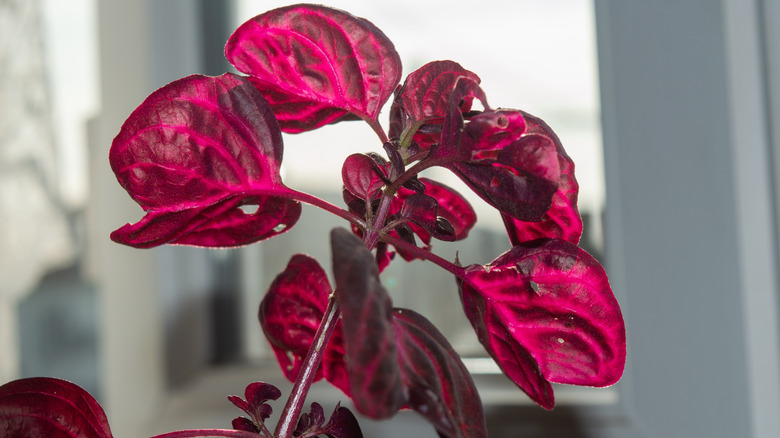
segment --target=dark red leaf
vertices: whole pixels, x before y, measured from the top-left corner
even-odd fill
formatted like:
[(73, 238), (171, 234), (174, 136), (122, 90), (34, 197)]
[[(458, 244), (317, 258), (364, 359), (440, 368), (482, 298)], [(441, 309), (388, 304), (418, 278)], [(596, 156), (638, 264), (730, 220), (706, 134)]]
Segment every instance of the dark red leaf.
[(406, 309), (393, 309), (393, 319), (403, 383), (408, 393), (407, 406), (427, 418), (442, 436), (470, 438), (486, 437), (487, 433), (481, 401), (472, 378), (459, 356), (446, 339), (433, 324), (421, 315)]
[[(112, 168), (120, 183), (147, 214), (139, 223), (126, 225), (112, 234), (112, 240), (136, 247), (149, 247), (169, 243), (216, 247), (244, 245), (268, 238), (285, 231), (297, 222), (301, 211), (300, 203), (284, 198), (290, 192), (281, 182), (279, 168), (282, 158), (282, 139), (278, 126), (266, 102), (255, 88), (244, 78), (229, 73), (218, 77), (194, 75), (176, 81), (154, 92), (130, 115), (113, 142), (109, 156)], [(258, 206), (254, 212), (246, 213), (241, 207), (247, 205)]]
[(374, 200), (378, 195), (380, 190), (388, 181), (381, 163), (377, 162), (379, 157), (373, 157), (367, 154), (351, 154), (345, 161), (342, 168), (342, 179), (346, 189), (356, 196), (364, 200)]
[[(455, 61), (433, 61), (423, 66), (409, 75), (402, 86), (397, 89), (391, 109), (390, 137), (404, 138), (408, 132), (415, 132), (425, 124), (441, 125), (450, 105), (450, 96), (459, 78), (464, 77), (479, 85), (480, 79), (477, 75), (465, 69)], [(459, 108), (462, 113), (468, 112), (471, 108), (472, 101), (474, 96), (466, 93), (459, 102)], [(421, 145), (429, 146), (433, 140), (422, 133), (416, 139)]]
[(413, 223), (421, 228), (428, 234), (438, 239), (446, 241), (454, 241), (456, 237), (455, 231), (452, 227), (446, 220), (442, 221), (437, 220), (438, 205), (436, 199), (425, 194), (415, 193), (408, 197), (404, 202), (399, 215), (406, 218)]
[(374, 418), (387, 418), (403, 406), (416, 410), (428, 419), (441, 435), (451, 437), (480, 437), (487, 436), (481, 402), (472, 379), (459, 357), (441, 333), (421, 315), (406, 309), (392, 309), (390, 297), (380, 283), (378, 271), (371, 255), (362, 242), (346, 229), (336, 229), (331, 234), (335, 280), (337, 284), (336, 295), (341, 308), (347, 368), (351, 383), (350, 394), (358, 411)]
[[(259, 311), (259, 319), (263, 330), (274, 351), (284, 374), (290, 381), (294, 381), (297, 377), (305, 357), (326, 309), (331, 289), (327, 276), (316, 260), (306, 255), (299, 254), (292, 257), (285, 270), (276, 277), (262, 300)], [(316, 372), (316, 381), (322, 377), (322, 369)]]
[(29, 378), (13, 381), (0, 387), (0, 437), (50, 438), (111, 438), (112, 436), (104, 411), (91, 395), (77, 385), (63, 380), (51, 378)]
[[(425, 248), (430, 248), (431, 237), (435, 237), (441, 240), (461, 240), (466, 238), (476, 222), (476, 214), (470, 203), (455, 190), (437, 181), (422, 177), (418, 181), (422, 186), (424, 194), (435, 199), (437, 203), (436, 217), (434, 225), (437, 231), (436, 235), (432, 235), (426, 228), (414, 223), (409, 224), (407, 229), (399, 227), (390, 232), (394, 235), (412, 244), (416, 244), (412, 233), (418, 236)], [(418, 192), (402, 187), (397, 193), (391, 208), (391, 213), (399, 214), (407, 199)], [(397, 248), (398, 253), (408, 262), (419, 257)]]
[[(455, 231), (455, 240), (461, 240), (466, 238), (476, 222), (477, 218), (475, 211), (468, 201), (454, 189), (442, 183), (426, 178), (422, 177), (418, 179), (424, 186), (424, 193), (429, 196), (435, 198), (438, 206), (437, 215), (447, 220), (452, 226)], [(401, 189), (398, 196), (402, 198), (408, 194), (408, 191)]]
[(233, 429), (255, 433), (260, 433), (261, 429), (251, 420), (247, 418), (243, 417), (237, 417), (232, 420), (231, 424)]
[[(503, 213), (515, 218), (527, 221), (538, 221), (549, 210), (553, 195), (558, 189), (559, 172), (558, 157), (554, 142), (547, 136), (535, 133), (525, 133), (526, 124), (520, 112), (508, 110), (488, 110), (470, 119), (463, 129), (463, 134), (453, 133), (443, 137), (443, 144), (437, 150), (439, 154), (449, 151), (458, 158), (446, 165), (483, 199)], [(445, 138), (455, 144), (444, 143)]]
[(363, 414), (376, 419), (390, 417), (403, 406), (404, 399), (393, 328), (390, 298), (379, 279), (379, 272), (373, 257), (360, 239), (346, 229), (338, 228), (331, 232), (334, 277), (336, 284), (336, 294), (343, 316), (341, 321), (343, 329), (348, 372), (350, 381), (350, 394), (357, 410)]
[(301, 415), (299, 421), (293, 434), (294, 437), (316, 437), (324, 435), (330, 438), (363, 438), (362, 432), (356, 419), (349, 409), (337, 405), (327, 424), (323, 425), (325, 419), (322, 406), (315, 402), (312, 403), (310, 413)]
[(262, 382), (255, 382), (248, 385), (245, 390), (245, 399), (234, 395), (228, 396), (229, 401), (249, 415), (249, 419), (241, 417), (236, 418), (232, 422), (234, 429), (256, 432), (260, 430), (266, 419), (270, 417), (273, 411), (272, 407), (266, 402), (276, 400), (281, 396), (281, 391), (274, 385)]
[(369, 21), (339, 10), (317, 5), (294, 5), (273, 10), (254, 17), (239, 27), (228, 40), (225, 51), (227, 59), (240, 71), (251, 75), (255, 84), (269, 100), (284, 132), (301, 132), (334, 122), (351, 113), (363, 119), (375, 122), (382, 107), (401, 79), (401, 61), (391, 41)]
[(350, 410), (347, 408), (337, 405), (328, 422), (322, 429), (322, 433), (326, 434), (330, 438), (362, 438), (363, 436), (357, 420)]
[(467, 77), (461, 77), (456, 80), (455, 86), (449, 96), (449, 106), (443, 122), (440, 137), (438, 143), (432, 146), (429, 158), (446, 158), (450, 160), (465, 161), (472, 159), (473, 139), (464, 138), (465, 120), (459, 103), (472, 96), (480, 100), (485, 108), (489, 108), (484, 93), (477, 82)]
[(547, 382), (605, 387), (618, 381), (622, 374), (626, 355), (625, 328), (621, 312), (601, 265), (579, 247), (561, 239), (539, 239), (513, 248), (486, 266), (474, 265), (466, 269), (465, 278), (458, 281), (465, 310), (481, 342), (507, 375), (537, 403), (550, 410), (554, 405), (552, 390)]
[(582, 221), (577, 207), (578, 191), (579, 187), (574, 174), (574, 163), (566, 153), (560, 140), (544, 121), (536, 117), (521, 111), (527, 125), (527, 132), (543, 134), (554, 141), (558, 157), (559, 175), (558, 189), (553, 196), (551, 206), (540, 222), (526, 222), (515, 219), (502, 212), (502, 216), (512, 245), (518, 245), (523, 242), (545, 237), (562, 239), (577, 244), (581, 238), (583, 227)]

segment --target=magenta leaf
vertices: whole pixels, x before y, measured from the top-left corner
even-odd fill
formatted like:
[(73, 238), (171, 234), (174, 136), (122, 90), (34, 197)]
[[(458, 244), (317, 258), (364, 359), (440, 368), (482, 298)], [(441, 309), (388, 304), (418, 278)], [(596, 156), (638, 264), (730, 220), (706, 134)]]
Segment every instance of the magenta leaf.
[(622, 375), (626, 354), (625, 328), (621, 312), (601, 265), (582, 249), (571, 243), (560, 239), (539, 239), (513, 248), (486, 266), (473, 265), (466, 268), (464, 277), (458, 281), (466, 314), (474, 327), (480, 341), (506, 374), (537, 403), (550, 410), (554, 405), (554, 396), (549, 382), (602, 387), (614, 384)]
[(334, 229), (331, 234), (336, 295), (341, 308), (347, 368), (350, 380), (350, 394), (358, 411), (373, 418), (386, 418), (402, 407), (414, 409), (428, 419), (443, 437), (487, 437), (481, 403), (474, 382), (457, 354), (441, 333), (423, 316), (406, 309), (392, 309), (389, 295), (380, 283), (378, 270), (370, 253), (358, 238), (345, 229)]
[(112, 436), (105, 413), (100, 406), (90, 394), (75, 384), (59, 379), (38, 377), (22, 379), (10, 382), (0, 387), (0, 437), (50, 438), (111, 438)]
[[(439, 133), (450, 104), (450, 96), (459, 78), (466, 77), (477, 84), (481, 81), (477, 75), (465, 69), (456, 62), (447, 60), (430, 62), (408, 75), (402, 87), (397, 88), (391, 110), (390, 137), (405, 138), (408, 132), (415, 133), (425, 124), (433, 124), (427, 129), (437, 131), (433, 126), (438, 126)], [(459, 103), (459, 110), (464, 113), (470, 111), (473, 95), (465, 95)], [(426, 129), (414, 137), (421, 146), (429, 146), (432, 141), (426, 135)]]
[(544, 121), (536, 117), (521, 111), (527, 125), (527, 132), (545, 135), (554, 142), (558, 156), (559, 174), (558, 189), (553, 196), (551, 206), (540, 222), (526, 222), (515, 219), (505, 213), (502, 216), (512, 245), (518, 245), (523, 242), (545, 237), (562, 239), (577, 244), (582, 236), (583, 224), (577, 207), (578, 191), (579, 187), (574, 174), (574, 163), (566, 153), (560, 140)]
[(379, 113), (401, 78), (401, 61), (391, 41), (369, 21), (339, 10), (317, 5), (300, 4), (276, 9), (254, 17), (239, 27), (229, 39), (225, 49), (226, 58), (240, 71), (250, 75), (253, 82), (268, 99), (283, 131), (292, 133), (314, 129), (325, 124), (336, 122), (351, 114), (375, 124)]
[[(296, 223), (301, 213), (300, 203), (285, 198), (290, 192), (282, 183), (279, 173), (283, 147), (280, 131), (272, 113), (260, 93), (244, 78), (229, 73), (218, 77), (192, 75), (169, 84), (151, 94), (129, 117), (114, 140), (109, 155), (112, 168), (119, 182), (146, 212), (146, 216), (136, 224), (128, 224), (112, 233), (111, 238), (117, 242), (137, 247), (150, 247), (168, 243), (216, 247), (243, 245), (266, 239), (285, 231)], [(245, 212), (241, 206), (257, 206), (254, 212)]]
[[(291, 258), (285, 270), (276, 277), (262, 300), (259, 310), (259, 319), (263, 330), (272, 347), (285, 376), (292, 382), (296, 379), (326, 308), (331, 289), (327, 276), (315, 259), (305, 255), (297, 254)], [(317, 381), (323, 376), (321, 368), (316, 374)], [(327, 362), (327, 357), (323, 362)]]
[(269, 418), (273, 411), (271, 406), (265, 402), (276, 400), (281, 396), (281, 391), (274, 385), (262, 382), (255, 382), (248, 385), (245, 390), (245, 399), (234, 395), (228, 396), (228, 400), (247, 414), (250, 418), (238, 417), (232, 421), (234, 429), (258, 433), (262, 430), (265, 420)]

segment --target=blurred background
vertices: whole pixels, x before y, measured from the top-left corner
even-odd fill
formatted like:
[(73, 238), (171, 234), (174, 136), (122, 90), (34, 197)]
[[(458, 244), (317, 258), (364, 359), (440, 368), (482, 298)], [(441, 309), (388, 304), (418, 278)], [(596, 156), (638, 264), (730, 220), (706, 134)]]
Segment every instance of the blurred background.
[[(556, 386), (557, 409), (549, 413), (535, 406), (487, 359), (462, 311), (452, 277), (431, 264), (395, 261), (382, 277), (397, 306), (413, 308), (431, 319), (447, 336), (475, 374), (493, 437), (774, 437), (780, 428), (780, 384), (777, 292), (780, 137), (780, 6), (769, 0), (621, 2), (583, 0), (397, 1), (333, 0), (324, 2), (370, 20), (394, 42), (407, 74), (431, 60), (451, 59), (479, 75), (491, 106), (523, 109), (542, 118), (555, 130), (575, 162), (585, 231), (581, 245), (605, 265), (628, 325), (629, 358), (623, 381), (608, 389)], [(293, 253), (307, 252), (329, 266), (328, 230), (344, 222), (307, 205), (296, 228), (267, 242), (235, 250), (164, 247), (141, 251), (111, 243), (109, 232), (144, 215), (111, 175), (107, 157), (111, 142), (125, 118), (152, 90), (191, 73), (217, 75), (233, 69), (222, 56), (226, 39), (241, 22), (287, 2), (252, 0), (70, 0), (0, 0), (0, 383), (20, 377), (46, 375), (72, 380), (87, 389), (102, 403), (117, 437), (147, 436), (180, 428), (227, 427), (238, 412), (224, 399), (254, 381), (269, 381), (289, 392), (256, 320), (257, 307), (265, 290)], [(352, 152), (382, 151), (371, 128), (359, 122), (347, 122), (285, 137), (284, 180), (290, 186), (340, 204), (342, 160)], [(448, 172), (434, 169), (428, 174), (466, 194), (478, 213), (478, 226), (466, 242), (434, 245), (437, 254), (466, 263), (487, 263), (509, 248), (500, 218)], [(403, 413), (389, 422), (363, 422), (365, 436), (434, 436), (434, 430), (415, 413)], [(318, 383), (309, 398), (331, 409), (344, 394)]]

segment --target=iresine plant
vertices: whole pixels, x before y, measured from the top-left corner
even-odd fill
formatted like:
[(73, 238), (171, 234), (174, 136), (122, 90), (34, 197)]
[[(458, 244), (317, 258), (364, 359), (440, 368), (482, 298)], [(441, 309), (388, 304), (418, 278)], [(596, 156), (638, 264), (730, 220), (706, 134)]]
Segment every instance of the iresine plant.
[[(394, 307), (379, 275), (396, 258), (427, 261), (451, 273), (465, 313), (483, 346), (508, 378), (545, 410), (555, 407), (552, 383), (603, 387), (617, 382), (623, 371), (626, 352), (624, 321), (601, 264), (577, 246), (582, 231), (574, 166), (555, 133), (542, 120), (520, 110), (491, 108), (480, 86), (480, 77), (452, 61), (432, 61), (408, 75), (401, 84), (401, 61), (390, 40), (369, 21), (323, 6), (301, 4), (268, 11), (242, 24), (227, 41), (225, 55), (241, 74), (226, 73), (217, 77), (194, 75), (173, 82), (152, 93), (128, 118), (111, 145), (109, 159), (118, 181), (145, 211), (143, 219), (112, 232), (113, 241), (140, 248), (169, 244), (221, 247), (249, 245), (288, 231), (298, 222), (304, 202), (344, 218), (348, 227), (330, 231), (333, 286), (317, 259), (296, 254), (273, 282), (259, 306), (259, 321), (285, 376), (295, 383), (272, 432), (266, 424), (272, 413), (270, 402), (282, 396), (277, 388), (261, 381), (248, 385), (244, 395), (228, 399), (247, 414), (233, 421), (233, 429), (183, 430), (157, 436), (168, 438), (203, 436), (254, 437), (361, 437), (357, 421), (349, 409), (338, 406), (328, 420), (317, 402), (303, 413), (310, 383), (324, 378), (350, 398), (357, 412), (376, 419), (388, 418), (404, 408), (419, 412), (444, 437), (487, 437), (482, 405), (472, 377), (444, 335), (420, 313)], [(37, 378), (12, 382), (0, 388), (0, 436), (107, 437), (111, 435), (104, 413), (85, 391), (62, 380)], [(363, 121), (378, 135), (377, 151), (346, 156), (342, 169), (344, 209), (285, 185), (279, 173), (283, 155), (282, 132), (298, 133), (349, 120)], [(511, 248), (487, 264), (461, 265), (430, 252), (433, 240), (456, 241), (467, 238), (477, 219), (473, 208), (456, 190), (418, 174), (434, 165), (450, 170), (502, 216)], [(378, 121), (381, 108), (392, 97), (387, 132)], [(483, 110), (471, 109), (475, 99)]]

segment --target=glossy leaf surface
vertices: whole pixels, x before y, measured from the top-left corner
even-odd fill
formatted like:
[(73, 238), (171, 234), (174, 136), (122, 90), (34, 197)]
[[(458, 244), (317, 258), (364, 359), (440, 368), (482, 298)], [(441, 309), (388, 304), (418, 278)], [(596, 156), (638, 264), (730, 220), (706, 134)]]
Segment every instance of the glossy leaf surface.
[(359, 239), (345, 229), (336, 229), (331, 234), (336, 292), (342, 312), (347, 368), (351, 381), (350, 394), (358, 411), (374, 418), (383, 418), (393, 414), (402, 407), (412, 408), (428, 419), (443, 437), (478, 437), (487, 436), (481, 402), (471, 377), (457, 354), (441, 333), (421, 315), (406, 309), (392, 309), (390, 297), (380, 283), (378, 270), (371, 254)]
[[(109, 155), (112, 169), (121, 185), (147, 213), (139, 223), (125, 225), (110, 236), (117, 242), (137, 247), (150, 247), (168, 243), (215, 247), (238, 246), (269, 238), (289, 229), (298, 220), (301, 210), (300, 203), (284, 198), (289, 190), (282, 184), (279, 172), (283, 150), (281, 134), (272, 112), (259, 92), (245, 78), (227, 73), (218, 77), (193, 75), (171, 83), (151, 94), (129, 117), (114, 140)], [(248, 205), (257, 206), (253, 213), (246, 213), (241, 207)]]
[(350, 113), (366, 120), (376, 121), (379, 112), (400, 80), (402, 68), (400, 58), (390, 40), (370, 22), (343, 11), (322, 6), (301, 4), (276, 9), (254, 17), (239, 27), (228, 40), (225, 51), (228, 60), (240, 71), (250, 75), (258, 88), (269, 100), (284, 132), (300, 132), (338, 121)]
[(558, 188), (553, 196), (551, 206), (539, 222), (526, 222), (515, 219), (502, 212), (502, 216), (512, 245), (518, 245), (524, 242), (544, 237), (553, 238), (559, 238), (577, 244), (582, 236), (583, 225), (577, 205), (579, 187), (574, 172), (574, 162), (567, 154), (559, 138), (549, 127), (546, 123), (537, 117), (521, 111), (527, 125), (527, 132), (545, 135), (554, 142), (558, 158), (559, 175)]
[(474, 327), (481, 342), (507, 375), (537, 403), (549, 410), (554, 406), (554, 397), (549, 382), (602, 387), (615, 383), (622, 375), (626, 354), (625, 328), (621, 312), (601, 265), (579, 247), (560, 239), (540, 239), (513, 248), (486, 266), (472, 265), (466, 269), (464, 278), (458, 281), (466, 314)]
[(0, 437), (50, 438), (111, 438), (112, 436), (105, 413), (100, 406), (90, 394), (75, 384), (59, 379), (41, 377), (21, 379), (0, 386)]

